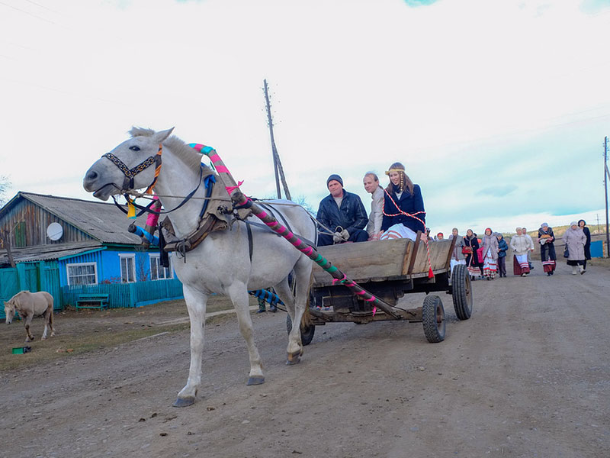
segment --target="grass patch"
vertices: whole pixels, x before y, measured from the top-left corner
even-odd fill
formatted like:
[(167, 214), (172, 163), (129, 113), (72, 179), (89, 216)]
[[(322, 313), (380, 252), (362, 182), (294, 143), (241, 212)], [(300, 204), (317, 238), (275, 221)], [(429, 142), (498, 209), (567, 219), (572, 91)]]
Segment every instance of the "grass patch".
[[(55, 336), (44, 341), (40, 340), (45, 321), (40, 317), (33, 320), (31, 328), (35, 338), (33, 342), (25, 343), (25, 331), (22, 321), (16, 321), (9, 326), (3, 324), (0, 333), (0, 371), (16, 370), (56, 361), (90, 352), (107, 350), (116, 346), (165, 332), (174, 333), (189, 330), (188, 312), (184, 299), (159, 303), (137, 308), (126, 308), (102, 310), (80, 310), (68, 309), (54, 315)], [(213, 296), (208, 300), (207, 314), (234, 309), (228, 298), (220, 296)], [(234, 314), (208, 317), (206, 324), (219, 324), (236, 318)], [(32, 351), (25, 354), (12, 354), (12, 348), (30, 346)], [(250, 305), (256, 305), (256, 298), (250, 297)]]

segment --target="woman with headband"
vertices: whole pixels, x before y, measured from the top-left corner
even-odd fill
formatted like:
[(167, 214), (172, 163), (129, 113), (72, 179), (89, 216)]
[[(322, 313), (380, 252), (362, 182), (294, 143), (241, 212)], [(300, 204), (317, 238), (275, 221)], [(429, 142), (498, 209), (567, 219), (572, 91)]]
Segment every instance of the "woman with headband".
[(406, 175), (404, 165), (396, 161), (385, 174), (389, 176), (390, 182), (388, 186), (385, 190), (383, 213), (383, 218), (381, 228), (383, 232), (381, 240), (400, 238), (409, 238), (415, 241), (417, 231), (421, 231), (425, 235), (426, 231), (425, 222), (425, 213), (422, 195), (419, 185), (413, 183), (410, 178)]

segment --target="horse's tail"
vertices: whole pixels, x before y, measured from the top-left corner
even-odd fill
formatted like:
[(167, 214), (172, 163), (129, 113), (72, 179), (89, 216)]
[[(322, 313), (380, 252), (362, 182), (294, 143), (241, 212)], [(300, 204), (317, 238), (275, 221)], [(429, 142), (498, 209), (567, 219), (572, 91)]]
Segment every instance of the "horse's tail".
[(48, 303), (49, 323), (51, 327), (52, 329), (53, 327), (54, 313), (54, 300), (53, 296), (49, 294)]

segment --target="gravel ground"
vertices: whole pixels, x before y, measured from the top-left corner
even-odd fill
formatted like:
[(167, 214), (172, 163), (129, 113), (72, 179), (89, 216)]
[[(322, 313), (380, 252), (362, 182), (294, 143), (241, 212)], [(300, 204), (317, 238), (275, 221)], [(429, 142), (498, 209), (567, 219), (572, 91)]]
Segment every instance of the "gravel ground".
[[(584, 276), (572, 276), (563, 262), (554, 277), (544, 276), (539, 261), (531, 276), (473, 282), (475, 305), (472, 319), (458, 322), (449, 295), (441, 295), (447, 314), (447, 339), (440, 344), (427, 343), (420, 324), (385, 322), (366, 325), (335, 324), (319, 327), (299, 366), (285, 366), (285, 313), (254, 315), (255, 335), (266, 369), (266, 384), (247, 388), (248, 358), (234, 316), (207, 325), (203, 383), (196, 404), (183, 410), (170, 407), (186, 381), (189, 362), (188, 330), (161, 333), (127, 343), (63, 357), (53, 361), (0, 374), (0, 426), (5, 434), (0, 456), (16, 457), (375, 457), (607, 457), (610, 446), (610, 335), (608, 331), (610, 286), (608, 267), (592, 266)], [(420, 306), (424, 295), (406, 295), (404, 306)], [(57, 318), (57, 329), (66, 331), (68, 317)], [(52, 346), (54, 338), (38, 344)]]

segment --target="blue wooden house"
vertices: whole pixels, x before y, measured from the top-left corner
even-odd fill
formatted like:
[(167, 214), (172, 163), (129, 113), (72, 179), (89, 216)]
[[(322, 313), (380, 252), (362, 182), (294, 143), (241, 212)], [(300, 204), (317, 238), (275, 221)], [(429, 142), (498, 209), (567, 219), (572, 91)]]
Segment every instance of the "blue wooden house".
[[(54, 296), (56, 309), (74, 303), (76, 294), (109, 292), (111, 307), (130, 307), (182, 297), (182, 285), (174, 276), (173, 269), (161, 267), (158, 247), (143, 248), (140, 237), (127, 231), (131, 221), (114, 204), (22, 192), (18, 192), (0, 211), (0, 299), (7, 300), (19, 291), (25, 289), (32, 291), (47, 290)], [(135, 221), (142, 228), (145, 224), (146, 214)]]

